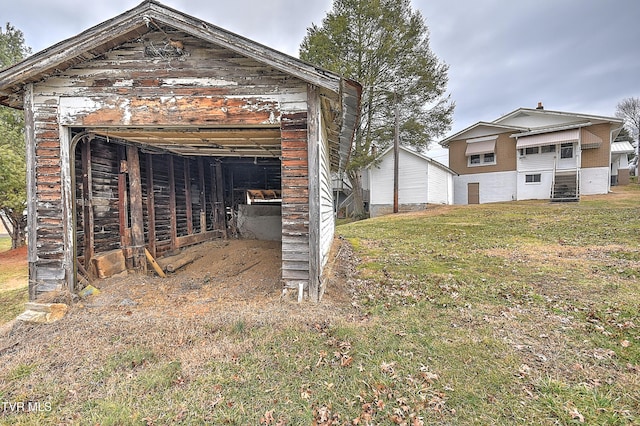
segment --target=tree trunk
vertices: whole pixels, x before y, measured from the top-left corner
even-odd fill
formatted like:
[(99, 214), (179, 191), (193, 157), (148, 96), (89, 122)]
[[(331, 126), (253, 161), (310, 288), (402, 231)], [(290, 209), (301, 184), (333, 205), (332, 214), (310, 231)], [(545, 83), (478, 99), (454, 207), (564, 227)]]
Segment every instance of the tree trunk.
[(21, 247), (26, 244), (25, 228), (26, 228), (26, 217), (24, 217), (17, 219), (12, 216), (8, 214), (6, 215), (0, 215), (0, 219), (10, 235), (12, 240), (11, 249), (16, 249)]
[(360, 219), (365, 217), (365, 213), (363, 192), (362, 187), (361, 176), (359, 170), (351, 171), (347, 173), (349, 180), (351, 184), (353, 197), (353, 208), (352, 217), (358, 218)]
[(25, 235), (23, 231), (20, 227), (17, 227), (12, 230), (11, 236), (12, 240), (12, 249), (16, 249), (21, 247), (25, 245), (26, 241)]

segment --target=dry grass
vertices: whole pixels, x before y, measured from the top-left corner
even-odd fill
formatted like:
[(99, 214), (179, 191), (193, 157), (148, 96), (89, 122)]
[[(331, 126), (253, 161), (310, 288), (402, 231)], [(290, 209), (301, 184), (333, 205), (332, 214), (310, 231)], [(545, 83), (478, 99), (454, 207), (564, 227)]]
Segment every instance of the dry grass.
[(639, 212), (640, 192), (631, 188), (606, 197), (587, 197), (578, 204), (554, 205), (538, 202), (437, 208), (424, 213), (393, 216), (340, 226), (331, 280), (323, 304), (296, 303), (280, 292), (278, 245), (240, 242), (206, 247), (207, 256), (166, 281), (151, 276), (114, 278), (96, 283), (103, 293), (75, 304), (64, 320), (40, 327), (20, 324), (0, 332), (0, 400), (41, 402), (42, 412), (0, 413), (2, 424), (147, 424), (319, 424), (464, 424), (637, 424), (640, 420), (640, 285)]

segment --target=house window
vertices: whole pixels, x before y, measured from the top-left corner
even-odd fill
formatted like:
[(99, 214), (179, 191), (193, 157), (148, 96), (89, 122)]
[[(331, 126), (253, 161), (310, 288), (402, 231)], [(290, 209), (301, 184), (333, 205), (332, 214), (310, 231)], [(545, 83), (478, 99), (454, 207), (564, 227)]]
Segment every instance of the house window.
[(472, 166), (491, 165), (496, 163), (495, 158), (495, 153), (490, 153), (469, 155), (468, 166)]
[(541, 153), (554, 153), (555, 151), (555, 145), (547, 145), (541, 147)]
[(540, 183), (541, 181), (541, 174), (537, 173), (539, 174), (529, 174), (525, 175), (525, 182), (528, 183)]
[(539, 153), (539, 147), (535, 146), (537, 147), (529, 147), (525, 148), (525, 153), (526, 155), (537, 154)]
[(563, 159), (573, 158), (573, 143), (563, 143), (565, 144), (561, 144), (561, 156), (559, 156)]

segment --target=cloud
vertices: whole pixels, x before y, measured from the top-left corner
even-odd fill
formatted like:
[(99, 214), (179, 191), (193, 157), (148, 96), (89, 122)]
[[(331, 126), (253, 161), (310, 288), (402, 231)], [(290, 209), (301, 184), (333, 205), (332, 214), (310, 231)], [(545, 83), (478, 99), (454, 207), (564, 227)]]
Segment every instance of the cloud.
[[(640, 57), (638, 53), (640, 1), (634, 0), (449, 0), (445, 1), (413, 0), (412, 6), (420, 11), (430, 31), (430, 43), (435, 54), (449, 66), (449, 92), (456, 104), (452, 133), (481, 120), (489, 121), (520, 107), (535, 107), (540, 100), (550, 109), (606, 115), (614, 115), (617, 102), (626, 97), (640, 97)], [(299, 45), (312, 23), (320, 24), (332, 4), (332, 0), (235, 0), (231, 2), (204, 0), (160, 0), (163, 4), (296, 57)], [(88, 7), (78, 7), (77, 0), (23, 0), (4, 2), (1, 15), (25, 34), (27, 43), (37, 51), (77, 34), (138, 5), (141, 0), (96, 0)]]

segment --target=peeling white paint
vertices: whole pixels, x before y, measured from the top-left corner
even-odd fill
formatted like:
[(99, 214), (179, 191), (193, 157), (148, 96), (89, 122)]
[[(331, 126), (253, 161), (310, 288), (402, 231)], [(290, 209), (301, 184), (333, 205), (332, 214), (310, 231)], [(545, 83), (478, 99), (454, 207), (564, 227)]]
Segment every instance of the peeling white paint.
[(59, 108), (59, 119), (61, 125), (72, 125), (76, 123), (78, 115), (89, 113), (99, 110), (102, 107), (103, 103), (88, 97), (60, 97)]
[(162, 80), (161, 87), (185, 86), (204, 87), (236, 86), (238, 86), (238, 82), (234, 81), (221, 79), (211, 78), (166, 78)]
[(131, 102), (129, 98), (120, 98), (119, 107), (120, 108), (122, 112), (122, 116), (123, 124), (128, 126), (131, 122), (132, 115), (131, 106)]
[(132, 87), (134, 83), (134, 80), (132, 79), (125, 79), (121, 80), (118, 80), (113, 83), (113, 87)]

